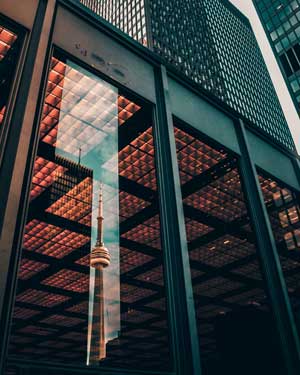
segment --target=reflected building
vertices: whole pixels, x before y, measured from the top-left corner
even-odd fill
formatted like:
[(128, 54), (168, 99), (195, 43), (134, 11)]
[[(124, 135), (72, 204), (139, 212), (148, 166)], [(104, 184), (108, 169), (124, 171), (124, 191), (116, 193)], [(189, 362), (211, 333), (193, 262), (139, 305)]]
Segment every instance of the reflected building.
[(91, 252), (91, 258), (90, 263), (91, 267), (95, 269), (94, 278), (93, 308), (92, 315), (91, 340), (90, 348), (89, 361), (90, 364), (96, 364), (101, 360), (106, 358), (105, 326), (104, 317), (104, 294), (103, 273), (103, 269), (110, 265), (110, 255), (108, 249), (104, 248), (103, 235), (103, 204), (102, 187), (101, 185), (99, 196), (99, 208), (97, 220), (98, 224), (97, 231), (97, 242)]

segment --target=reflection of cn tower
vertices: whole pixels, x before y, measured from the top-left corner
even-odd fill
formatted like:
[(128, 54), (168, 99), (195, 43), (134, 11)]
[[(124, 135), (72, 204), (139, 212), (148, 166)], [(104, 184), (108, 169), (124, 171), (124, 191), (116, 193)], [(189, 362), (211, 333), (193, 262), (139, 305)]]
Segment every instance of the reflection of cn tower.
[(97, 220), (98, 224), (97, 229), (97, 239), (95, 247), (91, 250), (91, 258), (90, 263), (91, 267), (95, 268), (95, 282), (94, 293), (93, 312), (92, 331), (90, 357), (90, 364), (96, 364), (106, 357), (105, 331), (104, 318), (104, 302), (103, 279), (103, 269), (110, 265), (110, 255), (108, 249), (104, 248), (103, 237), (103, 219), (104, 221), (103, 213), (102, 186), (100, 186), (99, 201), (99, 208)]

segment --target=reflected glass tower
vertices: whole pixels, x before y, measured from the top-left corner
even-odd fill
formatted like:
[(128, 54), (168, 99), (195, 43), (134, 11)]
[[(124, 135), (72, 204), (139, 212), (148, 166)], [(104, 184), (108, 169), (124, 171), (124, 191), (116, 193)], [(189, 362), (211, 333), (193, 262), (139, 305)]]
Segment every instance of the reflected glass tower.
[(268, 38), (289, 90), (298, 114), (300, 115), (300, 31), (300, 0), (283, 0), (279, 1), (263, 0), (252, 0), (255, 6)]
[(99, 200), (99, 208), (97, 220), (98, 224), (97, 233), (97, 240), (94, 248), (92, 249), (91, 254), (90, 263), (91, 267), (95, 269), (94, 284), (93, 309), (92, 314), (91, 344), (90, 347), (90, 364), (97, 364), (98, 362), (106, 357), (105, 329), (104, 314), (104, 299), (103, 276), (103, 269), (110, 265), (110, 255), (108, 249), (104, 248), (103, 235), (103, 208), (102, 187), (100, 187)]
[(79, 1), (138, 41), (147, 46), (162, 57), (165, 63), (174, 66), (183, 74), (201, 86), (204, 90), (228, 105), (252, 124), (274, 140), (293, 150), (295, 147), (287, 124), (263, 58), (248, 19), (227, 0), (104, 0), (81, 0)]

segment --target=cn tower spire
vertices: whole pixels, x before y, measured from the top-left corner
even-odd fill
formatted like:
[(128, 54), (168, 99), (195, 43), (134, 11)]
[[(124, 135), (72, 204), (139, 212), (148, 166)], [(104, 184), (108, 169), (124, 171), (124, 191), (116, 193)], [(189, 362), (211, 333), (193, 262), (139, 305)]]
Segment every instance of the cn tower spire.
[(93, 314), (91, 345), (91, 353), (90, 360), (91, 364), (96, 364), (106, 357), (105, 329), (104, 312), (104, 294), (103, 273), (103, 269), (110, 265), (110, 255), (108, 249), (104, 247), (103, 234), (103, 224), (104, 220), (103, 211), (103, 187), (100, 183), (99, 200), (97, 222), (97, 237), (95, 247), (92, 249), (90, 257), (90, 263), (91, 267), (95, 268), (95, 284), (94, 291)]
[(99, 199), (98, 209), (97, 224), (97, 237), (96, 246), (102, 246), (104, 245), (103, 240), (103, 223), (104, 219), (103, 214), (103, 185), (101, 182), (100, 186)]

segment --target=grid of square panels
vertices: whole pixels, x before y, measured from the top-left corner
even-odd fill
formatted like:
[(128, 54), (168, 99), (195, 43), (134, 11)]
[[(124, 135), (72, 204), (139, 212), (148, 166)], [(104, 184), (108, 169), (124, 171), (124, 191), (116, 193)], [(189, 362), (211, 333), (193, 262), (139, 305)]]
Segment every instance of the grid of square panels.
[(17, 295), (16, 300), (18, 302), (23, 302), (34, 305), (46, 307), (53, 307), (58, 305), (70, 299), (70, 297), (65, 296), (61, 294), (56, 294), (43, 291), (39, 290), (30, 289), (26, 289), (24, 292)]
[[(185, 224), (187, 236), (195, 305), (197, 313), (199, 338), (202, 356), (205, 361), (218, 355), (220, 336), (216, 335), (217, 325), (220, 315), (230, 316), (236, 313), (242, 316), (241, 307), (259, 305), (260, 311), (267, 306), (260, 270), (256, 253), (255, 240), (251, 227), (243, 194), (239, 172), (238, 163), (235, 157), (218, 145), (214, 145), (204, 139), (193, 130), (189, 131), (186, 127), (180, 128), (176, 126), (174, 132), (176, 141), (178, 161), (185, 214)], [(231, 339), (227, 337), (228, 343)]]
[[(69, 220), (75, 221), (79, 221), (86, 220), (86, 224), (88, 221), (91, 226), (90, 219), (90, 215), (92, 207), (92, 179), (89, 177), (87, 177), (78, 183), (72, 188), (60, 197), (61, 198), (56, 197), (60, 195), (64, 192), (57, 190), (56, 185), (51, 192), (55, 196), (54, 198), (55, 200), (53, 204), (48, 207), (46, 211), (55, 215), (63, 217)], [(58, 175), (55, 180), (53, 185), (58, 181)], [(62, 179), (64, 176), (62, 173), (60, 176)]]
[(156, 180), (154, 160), (154, 148), (153, 141), (152, 128), (150, 127), (139, 136), (135, 139), (119, 153), (119, 174), (122, 176), (126, 176), (126, 178), (135, 181), (140, 184), (153, 190), (156, 190)]
[[(14, 330), (20, 337), (33, 339), (27, 351), (16, 341), (12, 342), (11, 349), (23, 355), (34, 355), (39, 353), (40, 359), (67, 360), (86, 361), (90, 278), (89, 272), (92, 225), (91, 218), (97, 214), (94, 210), (93, 203), (96, 196), (94, 171), (84, 166), (84, 160), (89, 157), (91, 143), (81, 139), (89, 148), (80, 147), (81, 159), (70, 158), (68, 153), (75, 153), (78, 144), (70, 145), (67, 136), (74, 136), (77, 142), (80, 137), (76, 122), (83, 119), (93, 128), (109, 135), (109, 122), (116, 121), (107, 114), (101, 119), (94, 119), (92, 111), (86, 113), (80, 112), (88, 98), (97, 108), (98, 113), (105, 112), (101, 105), (109, 106), (113, 103), (117, 104), (116, 117), (121, 134), (132, 123), (127, 144), (119, 148), (117, 169), (112, 170), (110, 160), (102, 166), (108, 174), (119, 173), (125, 190), (114, 191), (105, 204), (110, 215), (120, 214), (121, 247), (108, 245), (115, 263), (113, 271), (120, 277), (120, 285), (109, 286), (119, 292), (121, 315), (119, 336), (107, 343), (107, 364), (114, 363), (130, 366), (141, 358), (147, 358), (147, 363), (162, 368), (168, 366), (168, 360), (164, 361), (160, 355), (152, 358), (144, 353), (149, 343), (133, 348), (138, 341), (150, 336), (154, 341), (153, 345), (162, 353), (167, 351), (167, 321), (161, 260), (160, 225), (157, 199), (152, 128), (141, 123), (143, 108), (116, 91), (109, 92), (89, 76), (85, 77), (83, 72), (53, 57), (49, 76), (43, 116), (40, 129), (40, 142), (34, 170), (29, 214), (25, 230), (23, 251), (30, 259), (23, 257), (20, 273), (24, 282), (18, 285), (16, 313)], [(116, 193), (120, 210), (111, 211), (109, 199), (114, 199)], [(57, 140), (63, 136), (64, 144), (71, 147), (62, 154)], [(111, 307), (117, 302), (109, 297), (104, 299)], [(95, 145), (102, 147), (105, 143), (94, 137)], [(105, 312), (109, 322), (116, 319), (109, 312)], [(105, 218), (105, 227), (110, 225), (109, 219)], [(92, 95), (101, 97), (100, 103)], [(122, 348), (114, 344), (119, 340)], [(131, 360), (127, 353), (135, 354)], [(64, 129), (60, 135), (61, 122)], [(196, 230), (198, 223), (191, 225)], [(145, 361), (139, 366), (146, 366)], [(80, 104), (76, 109), (75, 102)]]
[[(155, 291), (151, 290), (152, 289), (147, 289), (123, 283), (122, 285), (121, 283), (121, 301), (125, 303), (133, 303), (141, 299), (146, 298), (150, 296), (155, 294)], [(134, 336), (135, 336), (132, 332), (130, 333)], [(129, 332), (128, 335), (130, 334)]]
[(0, 61), (2, 61), (5, 57), (10, 49), (11, 49), (17, 38), (17, 35), (8, 29), (2, 26), (0, 26)]
[(240, 181), (237, 170), (232, 170), (219, 179), (184, 199), (184, 203), (200, 210), (201, 211), (211, 215), (225, 222), (229, 222), (240, 218), (246, 215), (246, 209), (241, 192)]
[(276, 180), (262, 170), (258, 170), (260, 184), (267, 209), (273, 233), (275, 239), (280, 261), (292, 306), (296, 310), (300, 302), (300, 278), (299, 274), (300, 266), (300, 213), (299, 194), (284, 183)]
[(86, 245), (90, 239), (88, 236), (79, 233), (73, 232), (67, 229), (63, 229), (60, 227), (34, 219), (26, 225), (23, 246), (25, 249), (50, 256), (59, 259), (64, 257), (74, 251), (79, 247)]
[(48, 267), (49, 267), (49, 265), (41, 262), (31, 260), (24, 258), (22, 258), (21, 263), (19, 269), (18, 278), (22, 280), (26, 280), (30, 278)]
[(67, 269), (63, 269), (48, 278), (47, 278), (42, 281), (42, 285), (46, 285), (65, 290), (79, 293), (83, 293), (88, 291), (89, 287), (89, 275), (78, 273), (80, 272), (72, 271)]
[(119, 195), (120, 212), (120, 216), (126, 218), (130, 217), (136, 214), (151, 204), (150, 202), (140, 198), (127, 192), (123, 191), (121, 191)]
[[(92, 75), (88, 76), (85, 73), (66, 65), (65, 63), (53, 57), (48, 82), (42, 120), (40, 130), (40, 137), (42, 141), (57, 147), (71, 154), (76, 154), (80, 150), (82, 156), (88, 154), (93, 148), (104, 140), (106, 136), (115, 130), (116, 123), (121, 125), (135, 114), (141, 107), (123, 96), (119, 96), (116, 90), (112, 90), (110, 85)], [(88, 112), (85, 108), (89, 108)]]
[(148, 44), (147, 37), (146, 23), (145, 4), (145, 0), (124, 0), (120, 1), (112, 0), (106, 0), (102, 1), (94, 0), (81, 0), (79, 1), (94, 12), (113, 24), (120, 29), (145, 46)]
[(126, 273), (132, 270), (137, 267), (141, 266), (149, 262), (154, 259), (152, 256), (136, 251), (122, 247), (120, 249), (120, 265), (121, 273)]
[[(249, 255), (254, 253), (255, 249), (254, 245), (245, 240), (230, 235), (226, 235), (211, 241), (207, 245), (194, 249), (190, 251), (190, 259), (201, 262), (201, 263), (218, 268), (234, 262), (238, 260), (242, 259)], [(245, 274), (242, 271), (241, 274)]]

